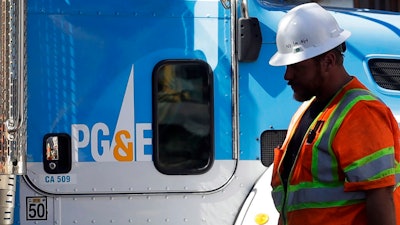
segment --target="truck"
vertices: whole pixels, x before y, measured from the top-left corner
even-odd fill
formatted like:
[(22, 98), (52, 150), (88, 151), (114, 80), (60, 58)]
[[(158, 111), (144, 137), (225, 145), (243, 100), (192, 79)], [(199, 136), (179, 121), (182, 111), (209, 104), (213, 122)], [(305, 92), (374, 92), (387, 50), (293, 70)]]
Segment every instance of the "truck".
[[(49, 225), (101, 224), (246, 225), (276, 224), (279, 216), (272, 201), (270, 182), (274, 147), (282, 143), (291, 117), (299, 105), (292, 97), (292, 91), (283, 78), (285, 67), (271, 67), (267, 61), (276, 51), (276, 31), (280, 20), (291, 7), (308, 1), (262, 0), (84, 0), (1, 0), (1, 29), (0, 156), (0, 224)], [(400, 14), (396, 12), (353, 8), (351, 1), (319, 1), (338, 21), (341, 27), (352, 32), (352, 36), (346, 41), (345, 66), (352, 75), (356, 76), (375, 94), (390, 107), (400, 122)]]

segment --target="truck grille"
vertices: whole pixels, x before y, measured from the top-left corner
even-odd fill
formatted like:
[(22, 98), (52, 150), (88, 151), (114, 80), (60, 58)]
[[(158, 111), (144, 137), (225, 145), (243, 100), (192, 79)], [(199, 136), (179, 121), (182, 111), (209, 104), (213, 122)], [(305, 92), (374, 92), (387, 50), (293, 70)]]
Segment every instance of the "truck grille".
[(400, 59), (381, 59), (375, 58), (377, 59), (371, 59), (368, 61), (368, 65), (373, 78), (377, 84), (381, 87), (385, 89), (394, 90), (400, 90)]
[(278, 146), (281, 146), (285, 138), (287, 131), (288, 130), (267, 130), (262, 133), (261, 138), (261, 160), (263, 165), (268, 167), (273, 163), (274, 157), (274, 148)]

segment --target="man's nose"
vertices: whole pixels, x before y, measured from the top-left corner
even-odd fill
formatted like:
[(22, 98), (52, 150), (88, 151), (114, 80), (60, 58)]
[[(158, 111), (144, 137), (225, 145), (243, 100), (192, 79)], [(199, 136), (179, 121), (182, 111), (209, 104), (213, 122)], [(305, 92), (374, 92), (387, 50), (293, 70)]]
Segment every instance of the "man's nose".
[(285, 80), (289, 80), (293, 79), (293, 71), (290, 66), (287, 66), (285, 71), (284, 78)]

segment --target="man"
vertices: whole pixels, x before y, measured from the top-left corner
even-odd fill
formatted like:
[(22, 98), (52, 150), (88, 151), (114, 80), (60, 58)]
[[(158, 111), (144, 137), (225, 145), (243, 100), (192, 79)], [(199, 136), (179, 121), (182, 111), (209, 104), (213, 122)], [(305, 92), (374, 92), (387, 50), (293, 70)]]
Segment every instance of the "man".
[(280, 22), (277, 33), (277, 53), (271, 58), (269, 63), (274, 66), (287, 66), (284, 78), (294, 91), (294, 98), (303, 103), (292, 119), (286, 138), (282, 146), (275, 149), (274, 169), (272, 181), (274, 203), (280, 213), (280, 224), (295, 225), (339, 225), (343, 224), (360, 225), (396, 225), (400, 225), (400, 163), (400, 136), (399, 127), (390, 110), (355, 77), (349, 75), (343, 66), (343, 54), (346, 49), (345, 40), (350, 36), (350, 32), (340, 28), (333, 16), (316, 3), (308, 3), (296, 7), (289, 11)]

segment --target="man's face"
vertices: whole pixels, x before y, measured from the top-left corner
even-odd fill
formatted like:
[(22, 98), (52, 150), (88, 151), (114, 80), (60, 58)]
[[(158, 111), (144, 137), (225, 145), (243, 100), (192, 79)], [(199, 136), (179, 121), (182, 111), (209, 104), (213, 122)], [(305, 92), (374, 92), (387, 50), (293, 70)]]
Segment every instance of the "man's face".
[(294, 96), (295, 100), (302, 102), (306, 101), (310, 99), (314, 96), (318, 96), (318, 93), (322, 92), (323, 77), (321, 73), (321, 65), (314, 59), (310, 59), (294, 64), (287, 66), (285, 74), (284, 79), (288, 81), (288, 85), (290, 85), (294, 92)]

